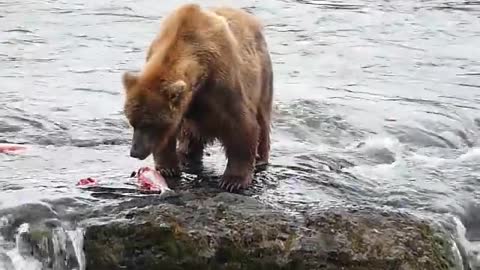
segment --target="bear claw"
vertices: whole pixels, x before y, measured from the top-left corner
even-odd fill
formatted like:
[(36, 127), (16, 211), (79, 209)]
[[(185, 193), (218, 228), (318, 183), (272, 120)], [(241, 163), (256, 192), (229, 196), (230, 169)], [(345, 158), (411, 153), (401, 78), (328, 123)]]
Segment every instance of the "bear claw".
[(157, 168), (157, 172), (158, 170), (162, 176), (167, 177), (171, 177), (178, 176), (180, 175), (180, 171), (178, 169), (172, 168)]
[(226, 190), (230, 192), (234, 192), (239, 190), (248, 188), (251, 185), (252, 181), (251, 177), (247, 177), (229, 176), (224, 176), (220, 182), (219, 184), (220, 188)]

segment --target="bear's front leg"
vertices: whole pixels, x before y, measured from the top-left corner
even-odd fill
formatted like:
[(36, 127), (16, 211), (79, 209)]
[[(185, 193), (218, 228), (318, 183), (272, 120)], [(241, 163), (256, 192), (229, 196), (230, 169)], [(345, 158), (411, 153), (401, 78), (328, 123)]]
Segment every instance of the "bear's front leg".
[(225, 136), (223, 136), (222, 141), (226, 151), (226, 155), (228, 160), (226, 169), (223, 175), (220, 183), (220, 187), (228, 191), (233, 192), (242, 189), (248, 188), (252, 184), (253, 172), (255, 163), (256, 151), (259, 133), (257, 122), (246, 119), (242, 119), (237, 122), (240, 125), (232, 125), (232, 128), (226, 132)]
[(180, 171), (178, 159), (176, 151), (176, 137), (172, 136), (168, 141), (163, 149), (154, 149), (153, 156), (155, 164), (155, 168), (160, 172), (162, 176), (166, 177), (171, 176), (180, 176)]

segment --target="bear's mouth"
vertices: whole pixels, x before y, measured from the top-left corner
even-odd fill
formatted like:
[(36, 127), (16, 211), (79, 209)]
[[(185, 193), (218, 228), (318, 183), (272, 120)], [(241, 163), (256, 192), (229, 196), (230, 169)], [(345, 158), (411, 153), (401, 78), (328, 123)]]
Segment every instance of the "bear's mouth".
[(137, 157), (136, 158), (142, 161), (146, 159), (150, 154), (149, 152), (148, 154), (147, 154)]

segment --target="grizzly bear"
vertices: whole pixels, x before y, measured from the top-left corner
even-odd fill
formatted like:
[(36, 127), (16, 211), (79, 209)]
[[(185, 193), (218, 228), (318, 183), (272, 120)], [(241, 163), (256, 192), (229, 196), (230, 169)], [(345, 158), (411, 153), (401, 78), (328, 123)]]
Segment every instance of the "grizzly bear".
[(261, 24), (254, 16), (240, 9), (224, 7), (220, 8), (202, 8), (196, 4), (186, 4), (178, 8), (164, 19), (162, 30), (150, 45), (143, 70), (138, 73), (128, 71), (123, 74), (122, 81), (126, 96), (124, 107), (125, 115), (133, 129), (133, 135), (130, 156), (142, 160), (153, 154), (156, 169), (164, 176), (178, 176), (183, 165), (201, 161), (205, 146), (216, 140), (220, 141), (224, 149), (228, 162), (220, 182), (220, 187), (232, 192), (251, 186), (255, 166), (269, 164), (270, 132), (273, 90), (272, 64)]

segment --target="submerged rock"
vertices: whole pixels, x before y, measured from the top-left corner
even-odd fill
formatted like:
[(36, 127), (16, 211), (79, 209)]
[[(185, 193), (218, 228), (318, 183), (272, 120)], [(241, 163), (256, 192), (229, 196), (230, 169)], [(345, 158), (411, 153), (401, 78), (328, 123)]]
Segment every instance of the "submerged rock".
[(100, 219), (92, 219), (86, 229), (84, 244), (87, 270), (98, 269), (226, 269), (269, 269), (356, 269), (360, 270), (391, 269), (421, 269), (428, 270), (457, 269), (455, 256), (449, 236), (428, 223), (403, 214), (364, 210), (352, 210), (332, 209), (292, 215), (265, 205), (253, 198), (227, 193), (220, 193), (211, 197), (185, 192), (178, 197), (165, 202), (159, 199), (136, 200), (108, 209), (112, 217)]

